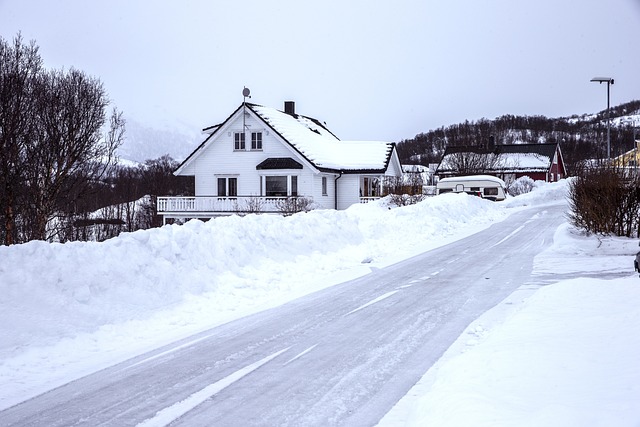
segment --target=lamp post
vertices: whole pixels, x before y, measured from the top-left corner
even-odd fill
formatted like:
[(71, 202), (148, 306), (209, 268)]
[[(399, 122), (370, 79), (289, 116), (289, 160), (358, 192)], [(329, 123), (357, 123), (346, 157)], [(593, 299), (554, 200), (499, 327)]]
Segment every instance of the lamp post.
[(614, 84), (614, 79), (609, 77), (595, 77), (590, 80), (592, 82), (607, 83), (607, 158), (609, 159), (611, 158), (610, 151), (610, 115), (609, 111), (610, 105), (610, 85)]

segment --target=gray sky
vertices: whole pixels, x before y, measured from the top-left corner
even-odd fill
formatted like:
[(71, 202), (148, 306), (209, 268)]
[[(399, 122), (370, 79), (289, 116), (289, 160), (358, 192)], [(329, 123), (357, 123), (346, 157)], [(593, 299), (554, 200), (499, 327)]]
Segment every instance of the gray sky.
[(606, 108), (606, 86), (588, 82), (593, 76), (612, 76), (611, 105), (640, 98), (640, 0), (424, 0), (364, 1), (330, 0), (307, 2), (299, 0), (173, 1), (0, 0), (0, 36), (10, 40), (20, 31), (26, 40), (36, 40), (47, 68), (75, 67), (101, 79), (114, 104), (128, 116), (151, 124), (161, 120), (179, 120), (199, 129), (223, 121), (242, 101), (243, 86), (251, 88), (252, 102), (281, 109), (284, 100), (295, 100), (297, 112), (323, 120), (340, 139), (398, 141), (441, 126), (505, 114), (559, 116), (596, 112)]

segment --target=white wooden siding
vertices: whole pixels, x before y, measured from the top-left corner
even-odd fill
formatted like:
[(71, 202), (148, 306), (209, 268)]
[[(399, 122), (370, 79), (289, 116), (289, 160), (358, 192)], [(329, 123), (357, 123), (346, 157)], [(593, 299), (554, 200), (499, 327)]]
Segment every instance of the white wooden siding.
[[(314, 201), (319, 208), (326, 209), (335, 209), (335, 182), (336, 174), (319, 173), (314, 176), (313, 181), (312, 196)], [(322, 177), (326, 177), (327, 181), (327, 193), (325, 196), (322, 191)]]
[(402, 176), (402, 168), (396, 150), (394, 150), (387, 169), (385, 173), (386, 176), (395, 176), (399, 177)]
[[(218, 196), (217, 183), (218, 178), (237, 177), (237, 196), (261, 196), (261, 177), (271, 175), (294, 175), (298, 177), (298, 195), (311, 198), (317, 207), (327, 209), (345, 209), (354, 204), (360, 203), (360, 184), (361, 176), (357, 174), (348, 174), (324, 173), (320, 172), (296, 152), (289, 144), (284, 141), (248, 108), (244, 117), (244, 123), (246, 127), (245, 150), (234, 150), (234, 133), (243, 131), (243, 109), (239, 109), (206, 143), (190, 162), (180, 171), (180, 175), (195, 176), (195, 196)], [(281, 170), (256, 170), (256, 166), (268, 158), (286, 158), (291, 157), (303, 165), (303, 169)], [(401, 167), (395, 150), (385, 175), (401, 176)], [(251, 132), (262, 132), (262, 150), (251, 150)], [(327, 178), (327, 195), (322, 194), (322, 177)]]
[(360, 175), (352, 174), (345, 174), (340, 177), (337, 182), (338, 200), (338, 209), (341, 210), (345, 209), (354, 204), (360, 203), (360, 197), (359, 193), (360, 187)]
[[(251, 114), (246, 115), (244, 122), (247, 128), (247, 133), (245, 139), (245, 150), (234, 150), (234, 134), (242, 131), (243, 122), (242, 117), (242, 109), (207, 143), (207, 147), (182, 174), (195, 175), (195, 196), (210, 196), (217, 195), (217, 177), (237, 176), (238, 180), (238, 196), (260, 195), (260, 176), (271, 175), (298, 175), (298, 194), (302, 196), (313, 194), (314, 182), (314, 171), (310, 169), (280, 137)], [(256, 166), (263, 161), (272, 157), (290, 157), (303, 164), (303, 169), (283, 170), (256, 170)], [(251, 132), (262, 132), (262, 150), (251, 150)]]

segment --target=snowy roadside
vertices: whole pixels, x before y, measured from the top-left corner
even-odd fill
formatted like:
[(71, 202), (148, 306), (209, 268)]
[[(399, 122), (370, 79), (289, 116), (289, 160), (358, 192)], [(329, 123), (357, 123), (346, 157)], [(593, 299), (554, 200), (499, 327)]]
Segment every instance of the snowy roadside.
[(391, 209), (382, 202), (356, 206), (346, 211), (317, 211), (287, 218), (268, 216), (230, 217), (204, 223), (196, 221), (187, 224), (127, 234), (103, 243), (48, 244), (37, 242), (11, 247), (0, 247), (0, 290), (3, 296), (0, 306), (3, 318), (0, 328), (0, 410), (55, 387), (119, 362), (221, 324), (258, 311), (277, 306), (308, 293), (366, 274), (373, 268), (379, 268), (477, 232), (504, 218), (515, 210), (531, 205), (563, 202), (565, 186), (563, 182), (544, 186), (531, 193), (500, 203), (492, 203), (465, 195), (447, 195), (431, 198), (417, 205)]
[(315, 211), (290, 217), (256, 216), (220, 218), (206, 223), (192, 221), (184, 225), (127, 233), (103, 243), (50, 244), (39, 242), (0, 248), (0, 312), (0, 331), (0, 410), (75, 379), (210, 328), (255, 312), (280, 305), (301, 296), (356, 277), (430, 249), (470, 235), (506, 217), (511, 212), (503, 206), (466, 195), (431, 198), (421, 204), (399, 208), (389, 208), (383, 201), (353, 207), (346, 211)]
[[(387, 415), (378, 427), (397, 426), (564, 426), (640, 426), (640, 363), (640, 280), (633, 271), (633, 256), (638, 249), (638, 239), (583, 237), (566, 223), (556, 231), (553, 246), (535, 258), (534, 274), (566, 274), (578, 277), (541, 287), (525, 285), (471, 324), (443, 356)], [(597, 276), (601, 278), (585, 278), (580, 275)]]

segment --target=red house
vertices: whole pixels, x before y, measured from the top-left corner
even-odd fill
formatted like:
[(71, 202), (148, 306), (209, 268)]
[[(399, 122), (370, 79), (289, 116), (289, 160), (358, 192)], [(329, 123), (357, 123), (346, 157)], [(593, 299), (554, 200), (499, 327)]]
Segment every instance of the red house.
[(492, 149), (487, 149), (483, 147), (447, 147), (441, 161), (436, 170), (436, 174), (441, 178), (453, 176), (468, 175), (481, 173), (496, 176), (509, 183), (523, 176), (527, 176), (534, 180), (549, 182), (558, 181), (566, 176), (566, 171), (559, 143), (544, 143), (542, 144), (529, 144), (497, 145)]

